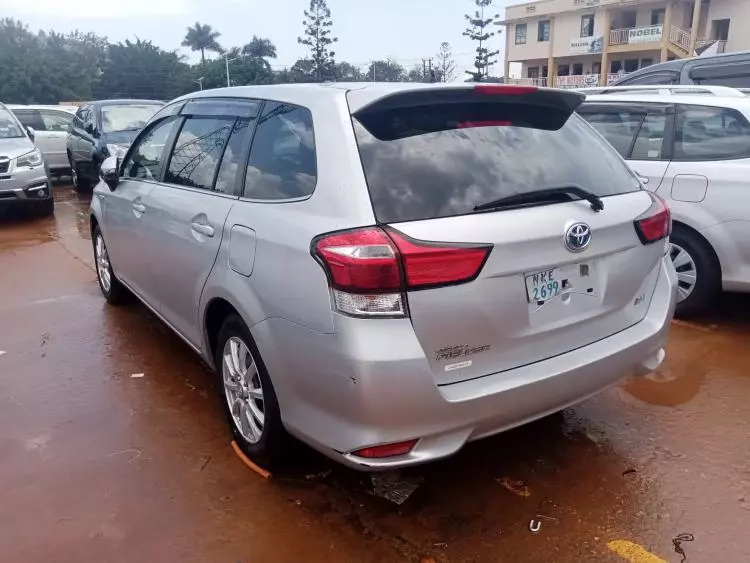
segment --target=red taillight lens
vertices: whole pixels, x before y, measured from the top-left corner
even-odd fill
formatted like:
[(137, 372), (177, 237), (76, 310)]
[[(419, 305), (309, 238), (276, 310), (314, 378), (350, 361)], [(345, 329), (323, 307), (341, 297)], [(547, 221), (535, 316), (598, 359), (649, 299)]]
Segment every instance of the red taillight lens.
[(486, 84), (482, 85), (478, 85), (474, 86), (474, 92), (485, 95), (524, 95), (538, 92), (539, 91), (538, 87), (533, 86), (515, 85), (509, 85)]
[(441, 243), (429, 243), (413, 240), (394, 230), (390, 230), (389, 235), (397, 247), (404, 265), (407, 289), (415, 289), (433, 286), (456, 284), (473, 280), (479, 273), (490, 252), (491, 246), (483, 245), (445, 245)]
[(352, 452), (353, 455), (364, 458), (382, 458), (393, 457), (407, 454), (415, 447), (418, 441), (417, 439), (408, 441), (365, 448)]
[(354, 316), (404, 316), (405, 312), (404, 291), (463, 283), (475, 279), (481, 270), (491, 250), (491, 245), (463, 245), (417, 241), (393, 229), (384, 230), (378, 227), (371, 227), (321, 236), (313, 242), (313, 253), (319, 260), (326, 270), (333, 293), (333, 303), (337, 310)]
[(634, 222), (637, 234), (643, 244), (649, 244), (664, 239), (670, 235), (672, 222), (670, 209), (664, 200), (655, 194), (650, 194), (653, 201), (651, 208)]
[(367, 228), (322, 237), (315, 244), (315, 252), (327, 267), (332, 287), (355, 293), (374, 293), (402, 290), (402, 280), (396, 250), (388, 236), (380, 228)]

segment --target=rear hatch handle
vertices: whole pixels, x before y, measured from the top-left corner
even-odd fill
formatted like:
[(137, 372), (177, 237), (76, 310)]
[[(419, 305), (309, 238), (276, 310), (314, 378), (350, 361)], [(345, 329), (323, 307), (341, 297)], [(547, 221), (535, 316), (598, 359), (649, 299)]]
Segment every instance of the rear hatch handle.
[(601, 198), (583, 187), (575, 185), (568, 185), (566, 186), (552, 187), (525, 193), (519, 193), (476, 205), (473, 211), (481, 211), (492, 210), (515, 207), (523, 207), (561, 203), (572, 200), (571, 196), (575, 196), (581, 199), (587, 200), (591, 205), (592, 211), (599, 212), (604, 209), (604, 204)]

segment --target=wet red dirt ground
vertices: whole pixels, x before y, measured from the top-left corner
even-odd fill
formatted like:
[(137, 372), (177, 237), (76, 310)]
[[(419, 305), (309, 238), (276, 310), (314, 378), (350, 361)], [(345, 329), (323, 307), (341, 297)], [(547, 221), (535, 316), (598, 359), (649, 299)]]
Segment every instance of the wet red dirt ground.
[[(470, 445), (453, 458), (407, 472), (424, 482), (401, 507), (371, 494), (370, 477), (338, 466), (301, 446), (290, 469), (266, 481), (250, 471), (233, 453), (210, 373), (193, 352), (142, 306), (109, 307), (101, 297), (94, 274), (88, 229), (88, 200), (59, 185), (54, 219), (0, 218), (0, 561), (17, 562), (329, 562), (553, 562), (682, 561), (671, 540), (682, 533), (694, 534), (694, 541), (682, 543), (688, 562), (750, 562), (750, 296), (725, 296), (710, 319), (673, 323), (665, 366), (647, 378), (630, 380), (564, 413)], [(645, 552), (623, 557), (607, 546), (618, 539), (638, 544)], [(528, 531), (531, 518), (543, 522), (538, 534)], [(509, 490), (502, 482), (524, 482)]]

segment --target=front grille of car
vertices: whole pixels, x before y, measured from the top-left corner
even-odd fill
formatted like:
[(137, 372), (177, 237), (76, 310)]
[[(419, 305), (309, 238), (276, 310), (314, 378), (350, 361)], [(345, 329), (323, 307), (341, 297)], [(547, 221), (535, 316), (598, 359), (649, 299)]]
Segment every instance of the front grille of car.
[(10, 160), (4, 157), (0, 157), (0, 174), (7, 173), (7, 172), (9, 168)]

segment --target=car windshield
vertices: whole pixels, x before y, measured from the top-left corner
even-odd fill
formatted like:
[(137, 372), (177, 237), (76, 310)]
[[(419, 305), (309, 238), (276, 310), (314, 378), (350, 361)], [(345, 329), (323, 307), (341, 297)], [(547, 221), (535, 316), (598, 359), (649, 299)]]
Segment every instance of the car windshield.
[(0, 139), (15, 138), (24, 137), (24, 133), (17, 121), (9, 111), (4, 109), (0, 108)]
[(128, 104), (126, 105), (105, 105), (101, 107), (102, 119), (102, 127), (104, 133), (109, 133), (121, 131), (140, 130), (162, 105), (155, 104)]

